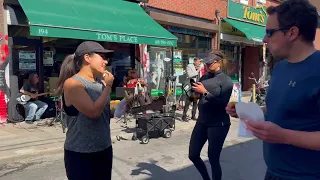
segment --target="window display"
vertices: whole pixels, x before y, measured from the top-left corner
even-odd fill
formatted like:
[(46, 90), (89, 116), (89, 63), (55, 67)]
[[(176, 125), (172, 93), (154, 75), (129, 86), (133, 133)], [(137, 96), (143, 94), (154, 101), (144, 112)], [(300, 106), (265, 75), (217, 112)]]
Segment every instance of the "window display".
[(170, 49), (155, 47), (150, 47), (148, 48), (150, 59), (150, 73), (152, 74), (151, 81), (147, 82), (151, 85), (151, 89), (158, 90), (164, 90), (165, 88), (165, 77), (169, 76), (171, 75), (172, 67), (172, 53)]
[(234, 82), (238, 82), (239, 80), (239, 63), (237, 55), (237, 48), (235, 45), (231, 45), (221, 44), (220, 48), (221, 50), (225, 55), (228, 62), (227, 68), (227, 72), (224, 72), (231, 77)]

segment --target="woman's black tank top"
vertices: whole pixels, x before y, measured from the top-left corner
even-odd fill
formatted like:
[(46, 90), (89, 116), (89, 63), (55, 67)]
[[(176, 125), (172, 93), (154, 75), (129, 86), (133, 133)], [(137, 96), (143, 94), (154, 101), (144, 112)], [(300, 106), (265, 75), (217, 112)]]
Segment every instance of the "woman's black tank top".
[(73, 105), (69, 106), (66, 106), (65, 100), (64, 98), (64, 94), (62, 94), (62, 99), (64, 112), (69, 116), (76, 116), (80, 113), (79, 112)]

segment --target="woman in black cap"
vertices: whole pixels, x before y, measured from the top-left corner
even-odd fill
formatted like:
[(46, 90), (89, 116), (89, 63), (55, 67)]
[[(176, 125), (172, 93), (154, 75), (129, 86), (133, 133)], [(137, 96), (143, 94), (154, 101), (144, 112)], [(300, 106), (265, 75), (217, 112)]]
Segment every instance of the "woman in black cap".
[(225, 108), (229, 101), (233, 87), (232, 79), (221, 71), (226, 67), (226, 61), (223, 54), (220, 51), (214, 50), (212, 52), (208, 53), (206, 58), (203, 59), (208, 73), (201, 77), (200, 82), (193, 84), (193, 90), (201, 95), (201, 97), (198, 106), (199, 112), (199, 116), (191, 136), (189, 151), (189, 159), (191, 160), (202, 176), (204, 180), (210, 180), (210, 178), (205, 165), (203, 161), (200, 157), (200, 153), (207, 140), (209, 145), (208, 152), (209, 161), (211, 165), (212, 173), (212, 179), (217, 180), (221, 180), (222, 176), (222, 171), (220, 165), (220, 154), (231, 124), (229, 115), (226, 113)]
[(64, 146), (65, 152), (64, 160), (67, 176), (69, 180), (106, 180), (111, 179), (113, 153), (112, 149), (110, 133), (110, 117), (109, 98), (114, 78), (113, 75), (106, 71), (106, 66), (108, 62), (108, 58), (113, 55), (113, 51), (104, 49), (100, 44), (91, 41), (87, 41), (80, 44), (76, 50), (75, 54), (67, 56), (61, 67), (58, 83), (58, 91), (62, 92), (62, 100), (64, 110), (69, 117), (67, 120), (67, 125), (68, 129)]

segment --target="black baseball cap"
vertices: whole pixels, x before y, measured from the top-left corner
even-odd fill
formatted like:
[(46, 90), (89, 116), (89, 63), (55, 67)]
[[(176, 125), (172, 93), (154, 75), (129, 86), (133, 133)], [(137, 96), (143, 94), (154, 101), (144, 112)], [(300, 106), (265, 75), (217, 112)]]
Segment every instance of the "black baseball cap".
[(81, 56), (85, 54), (94, 53), (100, 53), (113, 55), (114, 53), (114, 51), (112, 50), (108, 50), (103, 47), (103, 46), (96, 42), (92, 41), (84, 41), (78, 46), (75, 52), (75, 56), (77, 57)]

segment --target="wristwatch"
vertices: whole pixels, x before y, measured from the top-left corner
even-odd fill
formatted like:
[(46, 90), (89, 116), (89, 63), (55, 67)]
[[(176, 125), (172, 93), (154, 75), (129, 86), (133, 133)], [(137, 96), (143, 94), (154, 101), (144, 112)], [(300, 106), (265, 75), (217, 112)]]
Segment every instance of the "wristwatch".
[(208, 95), (208, 91), (202, 94), (204, 95), (202, 96), (206, 97)]

